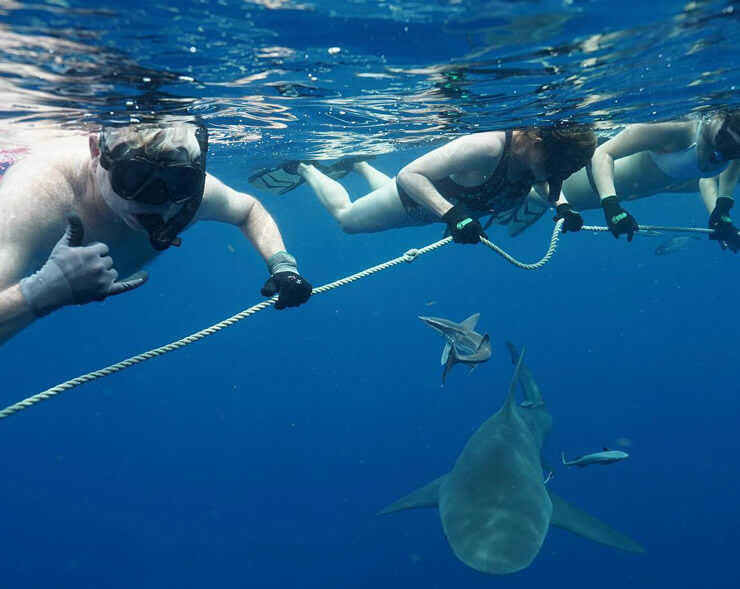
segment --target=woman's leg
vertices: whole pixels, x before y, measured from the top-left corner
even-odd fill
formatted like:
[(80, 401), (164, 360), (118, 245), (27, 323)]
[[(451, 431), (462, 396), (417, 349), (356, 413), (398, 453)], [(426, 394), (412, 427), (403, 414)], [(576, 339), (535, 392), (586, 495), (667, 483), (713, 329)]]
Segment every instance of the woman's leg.
[(390, 177), (379, 171), (364, 161), (360, 161), (353, 164), (353, 170), (362, 176), (368, 183), (371, 189), (372, 190), (376, 190), (388, 183), (393, 181)]
[(395, 182), (391, 179), (367, 195), (352, 202), (345, 188), (341, 184), (327, 176), (311, 165), (299, 164), (297, 171), (313, 190), (321, 203), (337, 221), (345, 233), (359, 233), (383, 231), (389, 229), (424, 224), (411, 218), (404, 208), (397, 192)]

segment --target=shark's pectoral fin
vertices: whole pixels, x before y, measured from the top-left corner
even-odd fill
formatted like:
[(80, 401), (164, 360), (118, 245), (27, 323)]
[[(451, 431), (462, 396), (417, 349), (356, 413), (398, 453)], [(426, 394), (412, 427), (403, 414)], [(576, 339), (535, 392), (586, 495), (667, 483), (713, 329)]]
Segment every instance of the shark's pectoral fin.
[(551, 525), (564, 529), (590, 540), (620, 550), (636, 553), (645, 553), (645, 548), (634, 540), (624, 535), (597, 518), (572, 505), (548, 490), (553, 507), (551, 519)]
[(442, 353), (441, 360), (441, 365), (444, 366), (447, 362), (451, 348), (451, 344), (448, 342), (446, 342)]
[(454, 349), (448, 354), (443, 370), (442, 379), (442, 385), (444, 386), (447, 377), (449, 373), (452, 368), (457, 362), (457, 355)]
[(438, 503), (439, 490), (441, 485), (448, 475), (445, 475), (412, 492), (381, 510), (375, 515), (382, 515), (404, 510), (427, 507), (436, 507)]

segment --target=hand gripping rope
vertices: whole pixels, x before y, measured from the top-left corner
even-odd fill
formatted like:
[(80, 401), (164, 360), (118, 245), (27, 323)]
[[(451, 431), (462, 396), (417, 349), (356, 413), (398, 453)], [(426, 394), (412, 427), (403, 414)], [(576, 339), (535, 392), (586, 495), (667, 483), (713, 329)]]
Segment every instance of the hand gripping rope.
[[(0, 411), (1, 420), (68, 390), (115, 373), (140, 363), (166, 354), (201, 340), (237, 323), (242, 320), (273, 305), (278, 300), (276, 295), (214, 325), (179, 340), (139, 354), (99, 370), (69, 380), (11, 405)], [(313, 289), (312, 295), (321, 294), (353, 282), (405, 262), (409, 263), (426, 254), (452, 242), (452, 237), (448, 237), (421, 248), (409, 250), (401, 256), (357, 273)], [(556, 250), (563, 220), (559, 220), (554, 227), (549, 246), (545, 254), (539, 261), (529, 264), (518, 261), (501, 248), (485, 238), (480, 238), (484, 244), (512, 264), (524, 270), (538, 269), (548, 262)], [(641, 230), (711, 233), (712, 229), (654, 226), (641, 226)], [(581, 230), (597, 232), (609, 231), (607, 227), (584, 226)]]

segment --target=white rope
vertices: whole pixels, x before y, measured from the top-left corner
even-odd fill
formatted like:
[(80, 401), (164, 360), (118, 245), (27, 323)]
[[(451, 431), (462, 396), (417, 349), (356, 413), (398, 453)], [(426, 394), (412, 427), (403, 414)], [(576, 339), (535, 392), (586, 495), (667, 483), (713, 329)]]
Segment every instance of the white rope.
[[(672, 232), (703, 233), (712, 233), (716, 230), (707, 228), (687, 227), (660, 226), (654, 225), (645, 225), (639, 224), (639, 231), (649, 231)], [(609, 227), (599, 226), (583, 226), (582, 231), (603, 232), (609, 231)]]
[[(66, 391), (91, 381), (99, 379), (148, 360), (161, 356), (201, 340), (239, 322), (274, 304), (278, 297), (274, 296), (214, 325), (179, 340), (139, 354), (99, 370), (88, 373), (57, 385), (7, 407), (0, 412), (0, 421), (14, 414)], [(409, 250), (401, 256), (352, 275), (313, 289), (312, 294), (321, 294), (405, 262), (409, 263), (421, 256), (452, 242), (452, 238), (448, 237), (421, 248)], [(484, 244), (515, 266), (526, 270), (537, 269), (543, 266), (549, 261), (556, 250), (561, 228), (564, 221), (560, 219), (555, 225), (547, 252), (539, 261), (529, 264), (518, 261), (501, 248), (485, 238), (480, 239)], [(693, 232), (711, 233), (711, 229), (653, 226), (640, 226), (646, 230)], [(599, 232), (608, 231), (608, 227), (584, 226), (583, 230)]]
[(553, 231), (548, 249), (544, 256), (537, 262), (530, 264), (523, 263), (515, 259), (502, 249), (485, 238), (481, 238), (482, 242), (512, 264), (522, 269), (528, 270), (537, 269), (545, 265), (550, 259), (556, 250), (560, 233), (564, 220), (560, 218), (555, 225)]
[[(102, 369), (91, 372), (59, 384), (7, 407), (0, 412), (0, 421), (14, 414), (66, 391), (91, 381), (102, 378), (143, 362), (166, 354), (201, 340), (239, 322), (274, 304), (278, 297), (274, 296), (212, 326), (169, 344), (141, 353)], [(320, 294), (361, 279), (404, 262), (409, 263), (421, 256), (452, 242), (452, 238), (448, 237), (421, 248), (409, 250), (401, 256), (352, 275), (313, 289), (312, 295)], [(511, 263), (523, 269), (533, 269), (541, 267), (550, 259), (556, 249), (560, 227), (562, 223), (562, 219), (555, 226), (549, 247), (544, 257), (534, 264), (526, 264), (518, 261), (494, 244), (484, 238), (482, 240), (486, 245)]]

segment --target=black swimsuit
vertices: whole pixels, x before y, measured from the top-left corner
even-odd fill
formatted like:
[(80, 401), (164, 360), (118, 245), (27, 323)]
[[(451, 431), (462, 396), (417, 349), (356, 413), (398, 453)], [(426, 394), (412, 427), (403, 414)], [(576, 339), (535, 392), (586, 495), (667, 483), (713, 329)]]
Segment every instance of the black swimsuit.
[[(438, 192), (448, 201), (454, 205), (464, 205), (478, 216), (493, 215), (493, 222), (506, 223), (529, 193), (535, 181), (534, 175), (529, 171), (513, 181), (508, 178), (508, 165), (511, 154), (512, 131), (506, 131), (504, 147), (495, 171), (483, 184), (476, 186), (461, 186), (448, 177), (432, 182)], [(396, 181), (398, 194), (407, 214), (418, 221), (425, 222), (439, 221), (439, 217), (409, 196)]]

